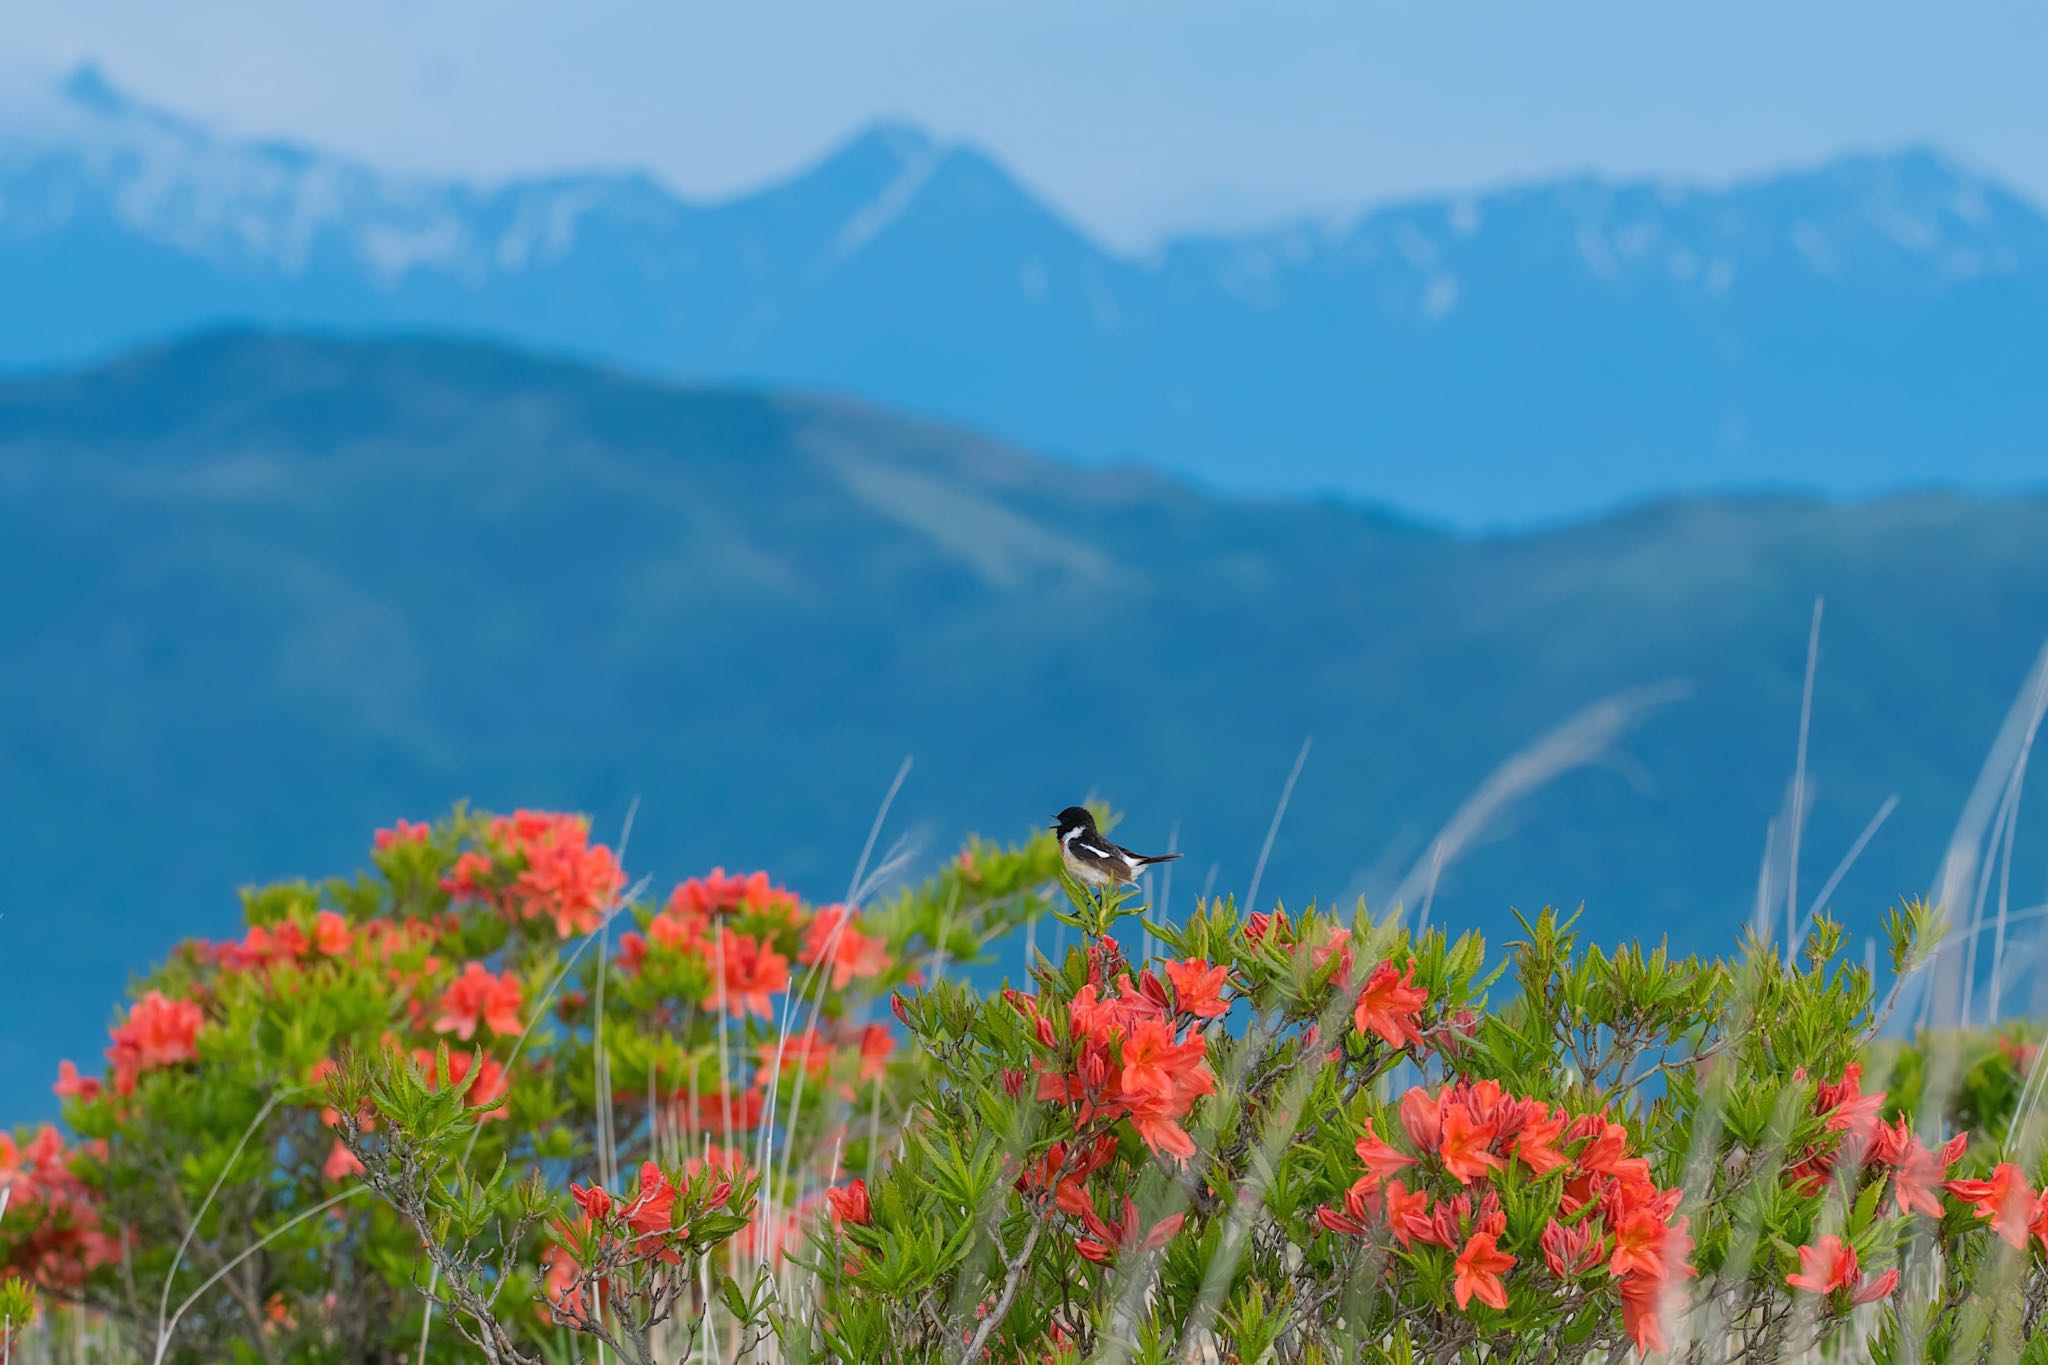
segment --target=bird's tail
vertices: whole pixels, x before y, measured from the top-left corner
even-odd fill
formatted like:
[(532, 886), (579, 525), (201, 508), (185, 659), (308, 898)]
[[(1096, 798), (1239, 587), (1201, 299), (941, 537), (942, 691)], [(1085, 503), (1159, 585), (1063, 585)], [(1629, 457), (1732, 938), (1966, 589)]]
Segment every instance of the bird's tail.
[(1184, 856), (1178, 852), (1164, 855), (1146, 856), (1138, 856), (1135, 860), (1141, 867), (1175, 860)]

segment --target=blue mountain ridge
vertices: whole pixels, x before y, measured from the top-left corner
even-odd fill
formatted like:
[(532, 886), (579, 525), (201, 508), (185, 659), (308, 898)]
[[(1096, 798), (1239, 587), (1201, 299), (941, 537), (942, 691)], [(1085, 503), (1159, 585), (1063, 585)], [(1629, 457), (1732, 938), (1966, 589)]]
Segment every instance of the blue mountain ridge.
[(690, 202), (641, 174), (565, 174), (484, 186), (400, 176), (305, 148), (233, 141), (138, 102), (89, 67), (54, 85), (10, 89), (0, 106), (0, 366), (48, 368), (219, 322), (461, 331), (702, 381), (839, 391), (1085, 461), (1133, 460), (1222, 489), (1269, 494), (1323, 491), (1385, 503), (1455, 524), (1538, 523), (1674, 491), (1769, 486), (1851, 495), (1922, 486), (2035, 488), (2048, 479), (2048, 218), (1997, 183), (1926, 150), (1866, 153), (1723, 187), (1576, 178), (1396, 204), (1337, 221), (1170, 241), (1139, 257), (1109, 252), (1025, 189), (989, 154), (900, 124), (870, 128), (790, 180), (721, 202)]

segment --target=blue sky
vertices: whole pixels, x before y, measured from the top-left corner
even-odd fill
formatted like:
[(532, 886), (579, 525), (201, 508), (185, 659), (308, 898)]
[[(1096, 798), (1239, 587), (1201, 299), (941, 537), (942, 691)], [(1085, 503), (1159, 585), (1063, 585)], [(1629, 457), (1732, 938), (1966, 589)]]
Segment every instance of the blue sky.
[(412, 0), (312, 6), (262, 0), (88, 0), (15, 15), (4, 54), (58, 67), (92, 57), (132, 91), (242, 133), (314, 142), (400, 168), (484, 177), (592, 164), (647, 167), (681, 191), (714, 196), (788, 172), (869, 119), (900, 116), (984, 145), (1097, 234), (1128, 246), (1171, 231), (1346, 209), (1383, 198), (1581, 169), (1723, 178), (1850, 149), (1917, 141), (1937, 145), (2048, 202), (2048, 90), (2038, 71), (2048, 47), (2048, 7), (2035, 0), (1659, 3), (1648, 0), (1210, 3), (1206, 0), (868, 0), (661, 0)]

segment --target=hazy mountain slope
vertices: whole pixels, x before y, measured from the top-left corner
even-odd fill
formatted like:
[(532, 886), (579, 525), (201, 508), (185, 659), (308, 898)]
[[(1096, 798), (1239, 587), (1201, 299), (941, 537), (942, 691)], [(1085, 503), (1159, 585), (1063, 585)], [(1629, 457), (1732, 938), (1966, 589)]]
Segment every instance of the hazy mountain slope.
[[(1616, 765), (1570, 776), (1445, 875), (1434, 913), (1503, 931), (1506, 905), (1586, 901), (1597, 933), (1665, 932), (1690, 945), (1725, 945), (1749, 911), (1765, 830), (1789, 779), (1810, 602), (1827, 595), (1805, 884), (1811, 891), (1888, 793), (1900, 810), (1836, 899), (1857, 924), (1926, 880), (1977, 764), (2048, 625), (2048, 503), (1917, 498), (1841, 507), (1787, 499), (1679, 502), (1545, 534), (1468, 541), (1338, 505), (1224, 502), (1138, 472), (1090, 477), (974, 437), (842, 404), (652, 384), (479, 345), (225, 335), (149, 352), (83, 373), (0, 383), (0, 763), (1, 955), (13, 968), (0, 1017), (0, 1087), (38, 1083), (58, 1051), (91, 1051), (112, 988), (177, 936), (229, 924), (234, 882), (353, 867), (370, 827), (460, 798), (589, 808), (611, 833), (639, 797), (631, 863), (666, 878), (709, 865), (765, 865), (819, 895), (840, 893), (883, 789), (906, 753), (917, 761), (891, 823), (936, 856), (967, 826), (1010, 837), (1089, 790), (1124, 804), (1133, 843), (1158, 844), (1180, 822), (1179, 904), (1215, 869), (1218, 888), (1245, 887), (1274, 801), (1304, 735), (1315, 741), (1264, 886), (1291, 901), (1389, 884), (1501, 758), (1598, 696), (1678, 677), (1691, 693), (1647, 718)], [(2034, 901), (2044, 869), (2033, 815), (2014, 889)]]
[(1569, 180), (1387, 207), (1347, 222), (1169, 243), (1143, 260), (1105, 251), (977, 152), (898, 126), (869, 130), (792, 180), (724, 203), (688, 203), (643, 176), (586, 173), (483, 187), (402, 177), (302, 148), (234, 143), (126, 97), (88, 68), (61, 85), (0, 94), (0, 298), (0, 364), (57, 364), (224, 319), (475, 331), (673, 374), (848, 392), (1079, 457), (1131, 457), (1221, 486), (1266, 492), (1335, 488), (1461, 522), (1528, 522), (1673, 490), (1790, 484), (1850, 493), (1945, 482), (1976, 488), (2036, 487), (2048, 465), (2048, 218), (1995, 183), (1922, 150), (1865, 155), (1724, 188)]

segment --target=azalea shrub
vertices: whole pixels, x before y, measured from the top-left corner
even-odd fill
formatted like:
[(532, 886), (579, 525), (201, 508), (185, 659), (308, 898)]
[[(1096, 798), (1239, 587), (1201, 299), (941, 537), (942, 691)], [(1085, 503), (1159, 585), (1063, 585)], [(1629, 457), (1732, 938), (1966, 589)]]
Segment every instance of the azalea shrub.
[[(0, 1137), (0, 1285), (33, 1287), (47, 1311), (115, 1359), (218, 1361), (476, 1360), (482, 1294), (495, 1330), (538, 1360), (580, 1359), (633, 1273), (599, 1244), (618, 1216), (645, 1224), (669, 1188), (693, 1232), (635, 1245), (632, 1258), (693, 1258), (714, 1242), (733, 1252), (723, 1271), (752, 1285), (747, 1266), (776, 1265), (846, 1163), (870, 1163), (896, 1129), (913, 1075), (886, 1003), (890, 992), (966, 961), (1045, 906), (1053, 851), (978, 845), (929, 882), (851, 905), (806, 903), (762, 873), (705, 872), (656, 891), (630, 883), (618, 858), (579, 817), (530, 811), (497, 817), (462, 811), (434, 824), (402, 822), (377, 834), (367, 870), (352, 878), (247, 891), (241, 935), (180, 945), (116, 1016), (102, 1066), (61, 1065), (55, 1086), (64, 1122)], [(702, 1304), (669, 1302), (665, 1326), (678, 1330)], [(437, 1263), (426, 1251), (467, 1233), (466, 1250)], [(609, 1210), (588, 1192), (596, 1185), (619, 1193)]]
[(2048, 1290), (2048, 1194), (2038, 1130), (2038, 1045), (2022, 1032), (1901, 1034), (1896, 1003), (1938, 949), (1940, 917), (1915, 903), (1889, 916), (1884, 974), (1846, 959), (1838, 926), (1819, 918), (1794, 960), (1763, 940), (1716, 959), (1583, 944), (1571, 919), (1544, 911), (1501, 946), (1357, 909), (1241, 910), (1226, 898), (1169, 920), (1135, 894), (1064, 884), (1051, 840), (973, 845), (920, 885), (815, 905), (758, 873), (697, 875), (654, 894), (574, 817), (461, 813), (380, 832), (364, 875), (248, 893), (242, 936), (181, 947), (116, 1018), (103, 1066), (59, 1068), (65, 1126), (20, 1133), (0, 1148), (0, 1305), (38, 1341), (88, 1322), (109, 1358), (254, 1361), (483, 1360), (519, 1365), (580, 1360), (1323, 1362), (2035, 1358)]

